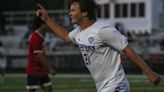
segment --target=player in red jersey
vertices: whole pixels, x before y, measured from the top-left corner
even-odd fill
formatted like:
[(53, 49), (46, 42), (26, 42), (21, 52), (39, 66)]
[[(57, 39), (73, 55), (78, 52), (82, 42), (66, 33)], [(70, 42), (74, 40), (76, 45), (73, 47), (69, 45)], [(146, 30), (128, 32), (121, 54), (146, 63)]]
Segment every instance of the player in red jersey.
[(35, 17), (33, 24), (34, 32), (30, 35), (29, 44), (29, 54), (28, 58), (27, 73), (27, 92), (35, 92), (36, 88), (37, 90), (39, 86), (40, 87), (45, 91), (43, 92), (52, 92), (52, 84), (48, 75), (50, 72), (53, 75), (55, 75), (55, 70), (47, 63), (48, 59), (45, 55), (45, 51), (43, 43), (44, 43), (44, 39), (43, 35), (45, 31), (46, 33), (46, 26), (42, 20), (38, 17)]

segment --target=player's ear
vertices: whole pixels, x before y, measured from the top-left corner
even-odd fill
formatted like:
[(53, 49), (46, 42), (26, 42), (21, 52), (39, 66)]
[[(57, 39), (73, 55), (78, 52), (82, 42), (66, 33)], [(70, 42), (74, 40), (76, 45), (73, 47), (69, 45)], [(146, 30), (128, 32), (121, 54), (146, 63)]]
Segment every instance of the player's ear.
[(87, 16), (87, 12), (82, 12), (82, 14), (83, 16)]

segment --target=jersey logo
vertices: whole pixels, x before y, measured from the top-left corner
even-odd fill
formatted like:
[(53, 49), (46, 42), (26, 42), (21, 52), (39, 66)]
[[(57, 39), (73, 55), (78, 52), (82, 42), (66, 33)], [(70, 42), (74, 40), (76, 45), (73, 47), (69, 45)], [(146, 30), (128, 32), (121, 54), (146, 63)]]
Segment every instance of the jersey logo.
[(94, 38), (95, 37), (92, 36), (88, 37), (88, 40), (90, 44), (93, 44), (94, 40)]

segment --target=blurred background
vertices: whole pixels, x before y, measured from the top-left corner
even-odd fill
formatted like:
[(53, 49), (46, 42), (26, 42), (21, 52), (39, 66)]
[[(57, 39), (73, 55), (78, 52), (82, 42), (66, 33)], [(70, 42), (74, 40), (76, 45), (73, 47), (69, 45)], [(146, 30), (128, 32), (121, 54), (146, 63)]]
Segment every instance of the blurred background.
[[(164, 72), (164, 11), (164, 0), (95, 0), (99, 7), (97, 12), (97, 16), (99, 20), (103, 20), (108, 22), (115, 26), (120, 32), (128, 37), (129, 44), (142, 56), (147, 64), (154, 70), (162, 76), (163, 76)], [(48, 9), (49, 15), (59, 23), (65, 27), (70, 31), (74, 28), (74, 25), (70, 24), (68, 13), (70, 0), (0, 0), (0, 40), (5, 48), (6, 52), (7, 62), (6, 70), (6, 74), (8, 74), (9, 79), (11, 79), (9, 75), (16, 74), (18, 78), (20, 75), (25, 74), (25, 70), (27, 62), (28, 48), (28, 40), (29, 36), (32, 31), (31, 26), (34, 15), (35, 17), (35, 12), (37, 8), (36, 3), (38, 2)], [(59, 75), (60, 74), (74, 74), (78, 76), (80, 74), (85, 75), (89, 74), (83, 62), (81, 55), (77, 46), (73, 44), (67, 44), (65, 43), (53, 33), (49, 30), (45, 35), (45, 42), (47, 51), (46, 52), (47, 56), (50, 58), (50, 62), (53, 67), (55, 67)], [(132, 79), (137, 77), (143, 75), (141, 70), (137, 68), (134, 64), (132, 64), (126, 56), (122, 55), (122, 62), (126, 72), (130, 77), (128, 78)], [(164, 92), (164, 88), (161, 87), (164, 86), (163, 82), (160, 87), (152, 91), (150, 84), (147, 89), (143, 86), (139, 88), (132, 87), (133, 92)], [(93, 81), (90, 82), (91, 87), (87, 90), (77, 90), (84, 88), (79, 88), (74, 85), (74, 91), (70, 89), (70, 92), (91, 92), (95, 92), (95, 88), (93, 86)], [(12, 83), (1, 86), (0, 84), (0, 92), (9, 92), (9, 89), (13, 88), (4, 88)], [(130, 80), (132, 84), (134, 81), (133, 87), (137, 82), (139, 86), (143, 83), (135, 80), (141, 80), (137, 78), (138, 79)], [(57, 92), (69, 92), (69, 91), (65, 91), (61, 90), (60, 91), (61, 87), (57, 86)], [(26, 89), (18, 87), (15, 92), (23, 92), (19, 89)], [(61, 77), (60, 75), (55, 79), (60, 83), (61, 82), (56, 79)], [(143, 76), (143, 81), (146, 78)], [(89, 79), (85, 81), (92, 80), (88, 77)], [(85, 79), (87, 77), (81, 77)], [(82, 81), (84, 83), (84, 79)], [(25, 87), (25, 83), (23, 86)], [(70, 83), (71, 81), (67, 82)], [(20, 81), (26, 81), (25, 80)]]

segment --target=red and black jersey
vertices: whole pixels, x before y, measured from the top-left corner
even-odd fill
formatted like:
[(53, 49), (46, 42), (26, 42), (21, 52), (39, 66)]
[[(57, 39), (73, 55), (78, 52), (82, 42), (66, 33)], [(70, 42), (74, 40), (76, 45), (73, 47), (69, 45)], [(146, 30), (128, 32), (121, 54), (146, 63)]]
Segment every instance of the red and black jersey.
[(43, 44), (44, 40), (43, 36), (38, 32), (36, 31), (32, 33), (29, 40), (29, 53), (28, 58), (27, 71), (26, 69), (27, 75), (36, 76), (44, 76), (48, 74), (48, 73), (44, 65), (40, 63), (39, 59), (36, 57), (36, 54), (41, 53), (45, 53)]

